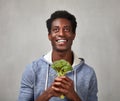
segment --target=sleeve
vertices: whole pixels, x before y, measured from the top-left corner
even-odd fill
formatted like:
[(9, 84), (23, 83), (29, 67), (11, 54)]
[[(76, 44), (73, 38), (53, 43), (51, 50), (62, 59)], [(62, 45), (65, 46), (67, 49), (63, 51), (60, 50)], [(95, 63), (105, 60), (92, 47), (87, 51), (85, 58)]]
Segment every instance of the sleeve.
[(98, 101), (97, 93), (98, 93), (97, 80), (95, 72), (93, 70), (93, 74), (90, 81), (89, 88), (87, 101)]
[(21, 83), (20, 88), (19, 96), (18, 97), (18, 101), (34, 101), (34, 87), (33, 89), (34, 81), (34, 73), (32, 68), (32, 64), (30, 65), (28, 65), (22, 75)]

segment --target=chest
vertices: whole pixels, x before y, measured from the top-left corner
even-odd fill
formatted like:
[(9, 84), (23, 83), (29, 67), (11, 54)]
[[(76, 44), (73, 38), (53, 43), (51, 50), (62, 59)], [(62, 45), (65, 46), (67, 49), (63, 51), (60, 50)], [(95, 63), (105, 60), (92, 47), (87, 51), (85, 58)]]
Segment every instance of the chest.
[[(35, 81), (33, 82), (35, 82), (34, 87), (34, 97), (36, 98), (40, 95), (49, 87), (50, 87), (50, 86), (54, 80), (57, 75), (55, 71), (56, 70), (54, 70), (50, 67), (47, 69), (41, 69), (37, 74), (35, 77)], [(84, 98), (87, 94), (89, 87), (89, 80), (85, 80), (86, 77), (79, 72), (76, 73), (76, 75), (74, 71), (71, 72), (70, 72), (66, 75), (71, 79), (72, 79), (74, 84), (74, 88), (75, 88), (77, 93), (78, 93), (79, 96), (84, 96)], [(55, 100), (58, 101), (60, 100)], [(55, 101), (54, 99), (53, 101)]]

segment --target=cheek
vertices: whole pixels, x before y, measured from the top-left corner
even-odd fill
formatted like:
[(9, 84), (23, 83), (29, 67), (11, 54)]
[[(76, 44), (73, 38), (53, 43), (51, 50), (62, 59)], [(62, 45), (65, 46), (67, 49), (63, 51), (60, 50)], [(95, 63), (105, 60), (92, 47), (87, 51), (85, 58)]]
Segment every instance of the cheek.
[(49, 39), (52, 45), (55, 45), (56, 41), (55, 37), (49, 37)]
[(51, 42), (53, 40), (55, 36), (53, 34), (49, 34), (48, 37)]
[(67, 37), (71, 40), (74, 40), (75, 36), (76, 35), (69, 35), (69, 37)]

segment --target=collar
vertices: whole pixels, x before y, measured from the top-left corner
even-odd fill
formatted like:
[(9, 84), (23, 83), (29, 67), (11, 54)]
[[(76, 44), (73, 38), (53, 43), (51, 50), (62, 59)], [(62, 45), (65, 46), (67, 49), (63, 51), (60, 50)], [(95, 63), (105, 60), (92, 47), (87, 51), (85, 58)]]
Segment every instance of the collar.
[[(47, 53), (44, 57), (44, 58), (48, 63), (52, 64), (53, 63), (52, 60), (52, 49), (51, 51)], [(73, 52), (74, 58), (72, 67), (73, 67), (79, 64), (80, 62), (80, 60), (77, 55)]]

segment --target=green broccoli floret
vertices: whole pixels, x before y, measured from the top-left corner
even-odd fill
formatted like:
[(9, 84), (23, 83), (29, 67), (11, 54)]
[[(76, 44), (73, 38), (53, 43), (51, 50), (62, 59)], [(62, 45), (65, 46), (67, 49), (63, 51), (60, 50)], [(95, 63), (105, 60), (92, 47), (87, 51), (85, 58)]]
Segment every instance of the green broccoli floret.
[(68, 71), (72, 71), (73, 69), (70, 63), (63, 59), (55, 61), (52, 65), (52, 68), (56, 71), (58, 76), (64, 76)]
[[(73, 69), (70, 63), (63, 59), (59, 60), (58, 60), (54, 62), (53, 61), (52, 68), (57, 72), (57, 76), (64, 76), (68, 71), (72, 71)], [(63, 99), (64, 99), (64, 95), (61, 95), (60, 98)]]

